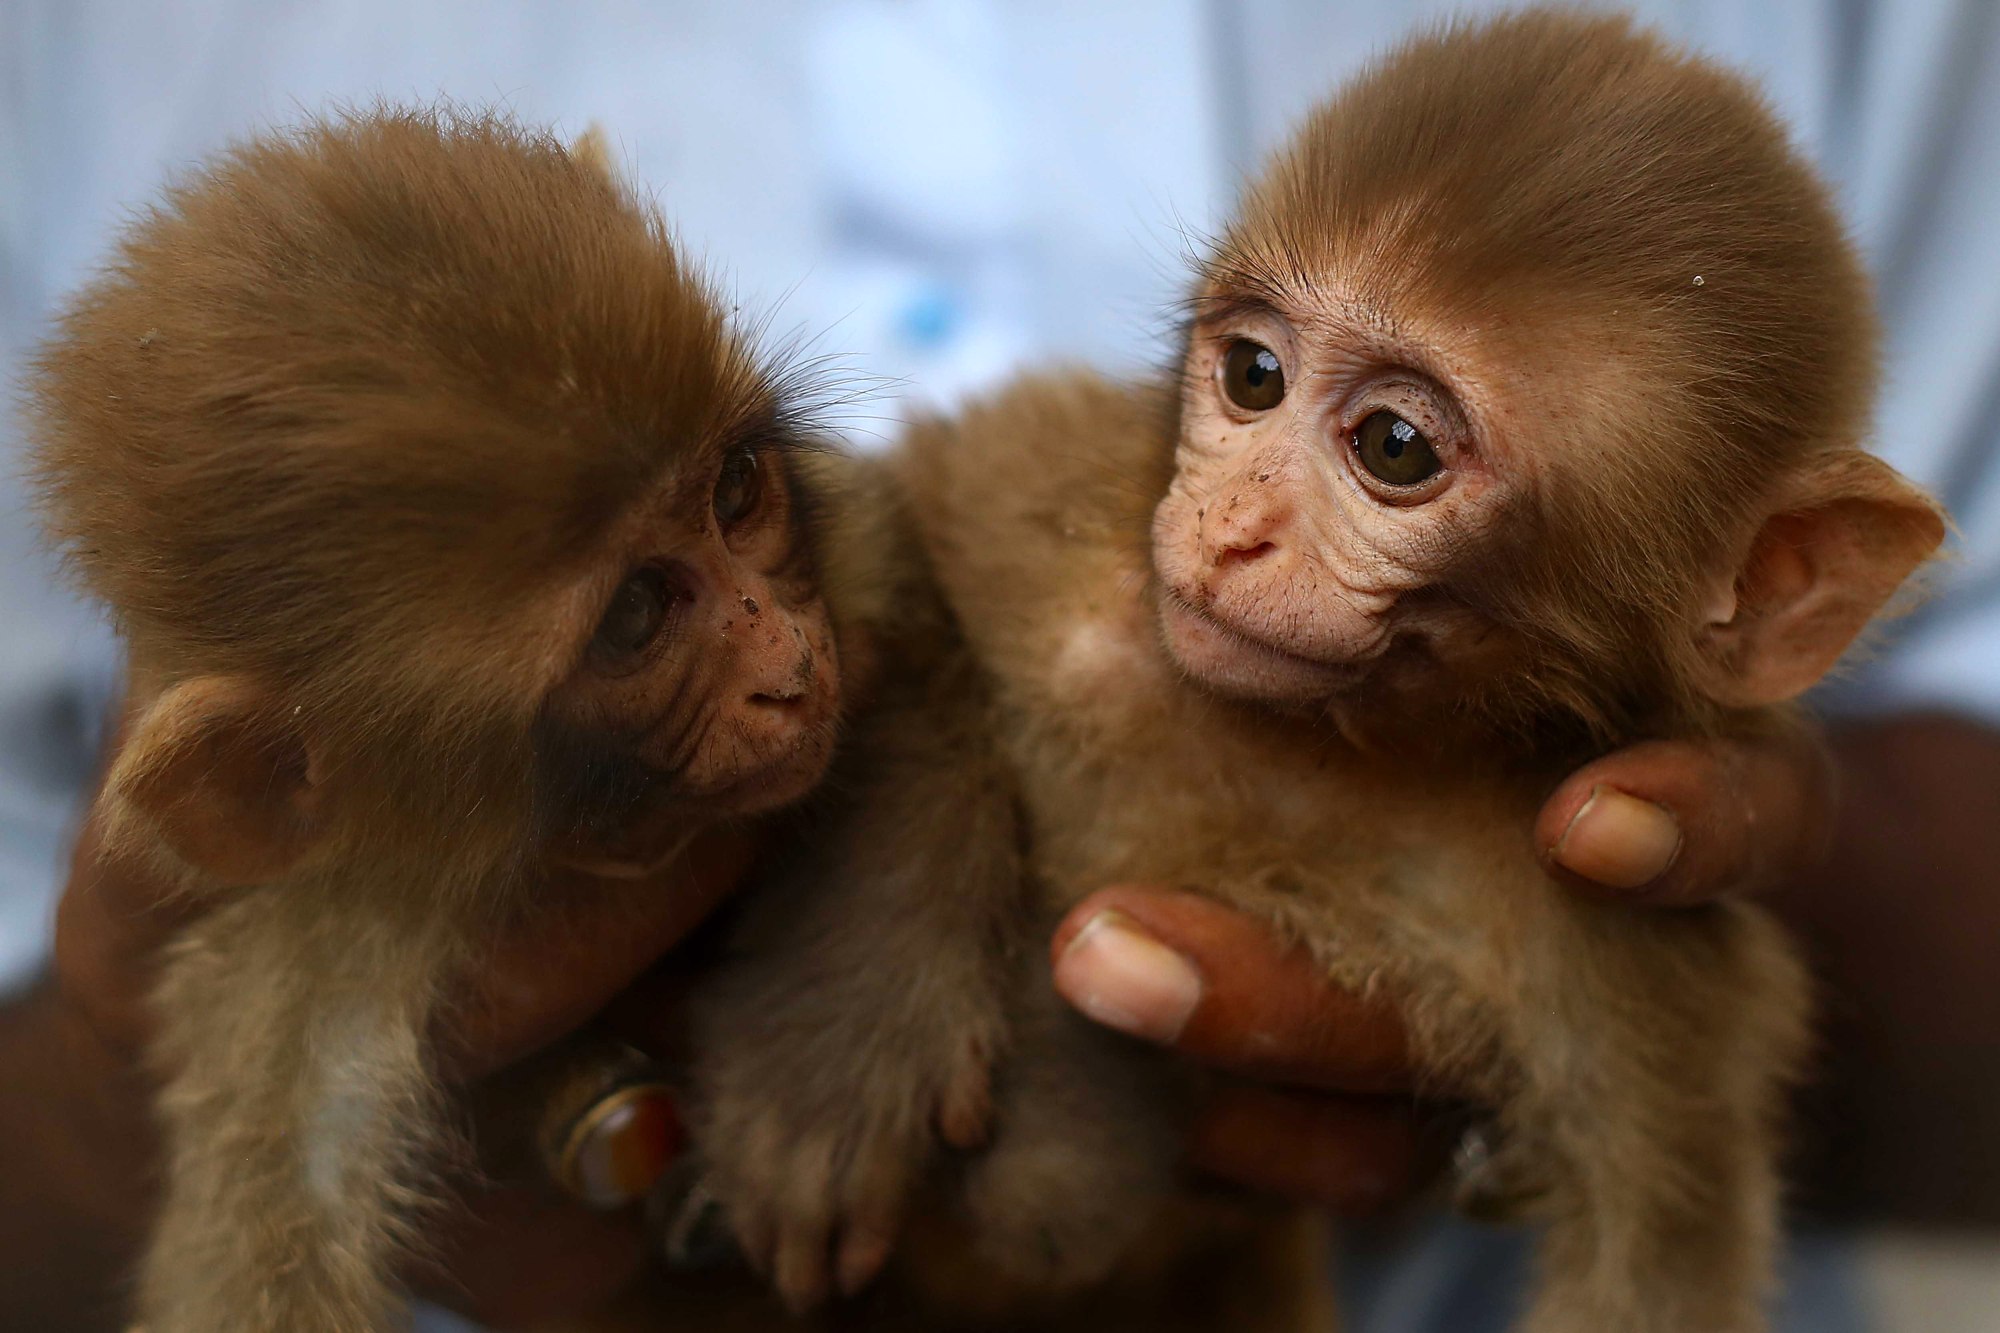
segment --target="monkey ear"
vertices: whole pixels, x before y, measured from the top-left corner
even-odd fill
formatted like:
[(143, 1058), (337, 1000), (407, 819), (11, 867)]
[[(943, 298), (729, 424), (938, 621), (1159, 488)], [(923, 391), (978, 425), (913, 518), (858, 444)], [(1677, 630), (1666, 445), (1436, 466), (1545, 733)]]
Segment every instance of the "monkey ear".
[(110, 790), (148, 817), (169, 847), (184, 861), (225, 886), (244, 886), (267, 882), (284, 874), (310, 849), (319, 835), (318, 802), (305, 738), (259, 684), (240, 677), (216, 676), (192, 679), (172, 687), (149, 707), (120, 753), (109, 779)]
[(585, 167), (598, 173), (615, 184), (618, 177), (608, 136), (601, 123), (593, 121), (573, 140), (569, 150), (572, 157)]
[(1939, 506), (1885, 463), (1859, 450), (1843, 450), (1818, 460), (1763, 523), (1731, 585), (1721, 591), (1715, 615), (1702, 631), (1704, 655), (1711, 670), (1706, 692), (1726, 706), (1753, 707), (1791, 700), (1821, 679), (1912, 572), (1937, 551), (1947, 527)]

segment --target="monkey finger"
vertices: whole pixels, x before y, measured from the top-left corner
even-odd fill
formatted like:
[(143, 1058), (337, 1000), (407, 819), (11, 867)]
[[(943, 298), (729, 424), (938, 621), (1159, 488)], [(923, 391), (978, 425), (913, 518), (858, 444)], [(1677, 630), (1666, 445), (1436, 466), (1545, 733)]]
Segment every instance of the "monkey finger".
[(849, 1171), (846, 1184), (845, 1217), (835, 1258), (834, 1275), (842, 1296), (852, 1297), (866, 1287), (887, 1263), (894, 1246), (910, 1184), (909, 1157), (901, 1141), (884, 1141), (862, 1150)]
[(1612, 754), (1585, 766), (1562, 784), (1542, 808), (1535, 830), (1537, 848), (1554, 873), (1576, 886), (1664, 905), (1696, 903), (1731, 894), (1754, 894), (1773, 890), (1823, 854), (1833, 803), (1832, 767), (1816, 737), (1801, 730), (1756, 740), (1643, 743)]
[(1429, 1180), (1444, 1160), (1414, 1105), (1408, 1099), (1297, 1093), (1249, 1084), (1222, 1088), (1197, 1122), (1188, 1148), (1190, 1165), (1236, 1184), (1333, 1209), (1346, 1216), (1366, 1216), (1402, 1201)]
[(1411, 1082), (1408, 1038), (1395, 1007), (1382, 998), (1357, 995), (1333, 984), (1305, 950), (1285, 946), (1261, 922), (1218, 903), (1189, 893), (1125, 887), (1100, 891), (1068, 914), (1052, 941), (1056, 989), (1093, 1021), (1175, 1049), (1201, 1062), (1264, 1080), (1355, 1092), (1399, 1091)]
[(503, 937), (478, 966), (475, 991), (453, 1014), (453, 1025), (444, 1042), (452, 1072), (469, 1078), (508, 1065), (573, 1030), (599, 1012), (706, 917), (732, 891), (750, 864), (753, 843), (740, 834), (720, 832), (697, 839), (684, 854), (655, 875), (633, 880), (605, 879), (569, 871), (561, 910), (535, 916)]
[(825, 1302), (832, 1288), (831, 1255), (835, 1228), (834, 1199), (840, 1153), (836, 1140), (826, 1132), (791, 1141), (787, 1152), (760, 1146), (783, 1141), (779, 1122), (768, 1120), (745, 1141), (764, 1177), (758, 1196), (775, 1201), (770, 1278), (786, 1308), (798, 1316)]

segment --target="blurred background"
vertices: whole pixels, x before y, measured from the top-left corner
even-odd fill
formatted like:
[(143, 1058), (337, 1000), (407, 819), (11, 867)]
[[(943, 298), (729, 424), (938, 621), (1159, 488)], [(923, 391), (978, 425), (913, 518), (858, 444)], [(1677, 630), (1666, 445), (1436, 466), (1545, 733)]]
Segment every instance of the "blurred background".
[[(1191, 250), (1226, 212), (1245, 173), (1344, 74), (1421, 21), (1498, 6), (1418, 0), (1174, 0), (765, 0), (745, 4), (223, 0), (0, 0), (0, 377), (11, 381), (55, 305), (102, 259), (115, 226), (168, 178), (236, 137), (328, 105), (380, 98), (498, 103), (572, 133), (601, 124), (627, 172), (656, 192), (688, 243), (779, 339), (797, 334), (896, 386), (848, 424), (880, 439), (919, 406), (948, 404), (1027, 363), (1062, 358), (1140, 370), (1163, 357)], [(1962, 530), (1942, 591), (1882, 654), (1824, 702), (1848, 717), (1932, 712), (2000, 720), (2000, 126), (2000, 7), (1986, 1), (1655, 0), (1626, 8), (1755, 76), (1831, 177), (1880, 280), (1890, 340), (1880, 451), (1951, 504)], [(10, 416), (0, 432), (0, 854), (0, 989), (33, 976), (45, 952), (58, 871), (117, 670), (109, 635), (50, 578), (12, 476), (18, 433)], [(1918, 1233), (1869, 1223), (1827, 1241), (1834, 1298), (1800, 1297), (1799, 1329), (2000, 1329), (2000, 1253), (1974, 1233)], [(1445, 1327), (1420, 1310), (1435, 1278), (1389, 1278), (1363, 1332)], [(1971, 1178), (2000, 1179), (2000, 1123), (1962, 1134)], [(1972, 1035), (1945, 1056), (1992, 1067), (1997, 1053)]]

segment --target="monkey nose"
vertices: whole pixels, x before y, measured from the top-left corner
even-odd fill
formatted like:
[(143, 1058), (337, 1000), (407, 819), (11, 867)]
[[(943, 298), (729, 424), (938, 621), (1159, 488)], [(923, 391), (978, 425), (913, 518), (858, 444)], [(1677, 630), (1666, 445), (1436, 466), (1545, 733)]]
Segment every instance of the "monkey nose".
[(1277, 553), (1287, 518), (1284, 506), (1239, 498), (1209, 509), (1202, 519), (1202, 542), (1205, 561), (1212, 568), (1218, 569), (1237, 564), (1247, 564)]
[(768, 682), (749, 695), (748, 702), (756, 706), (782, 709), (799, 704), (812, 694), (816, 676), (815, 659), (810, 645), (801, 641), (798, 646), (799, 652), (787, 674), (783, 679)]

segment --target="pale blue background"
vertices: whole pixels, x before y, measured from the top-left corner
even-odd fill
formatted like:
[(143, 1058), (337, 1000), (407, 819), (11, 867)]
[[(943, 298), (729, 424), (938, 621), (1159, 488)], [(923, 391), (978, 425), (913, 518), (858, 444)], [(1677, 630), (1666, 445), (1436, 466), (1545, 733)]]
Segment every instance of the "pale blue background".
[[(1419, 19), (1494, 6), (1406, 0), (1176, 0), (1123, 4), (1044, 0), (764, 0), (759, 4), (527, 3), (0, 0), (0, 372), (11, 376), (49, 310), (100, 258), (122, 211), (227, 139), (339, 99), (450, 97), (508, 103), (527, 119), (606, 127), (628, 169), (656, 189), (690, 241), (780, 336), (802, 328), (860, 369), (902, 381), (896, 397), (849, 418), (853, 431), (886, 434), (912, 401), (949, 401), (1029, 360), (1063, 357), (1136, 368), (1159, 357), (1190, 247), (1226, 210), (1241, 175), (1332, 82)], [(1892, 342), (1881, 452), (1948, 499), (1965, 534), (1941, 594), (1838, 700), (1863, 710), (1940, 705), (2000, 716), (2000, 474), (1994, 452), (2000, 369), (2000, 7), (1978, 0), (1653, 1), (1636, 7), (1671, 32), (1753, 72), (1837, 183), (1880, 280)], [(0, 977), (22, 975), (44, 951), (56, 869), (115, 670), (103, 627), (52, 586), (12, 484), (0, 487)], [(1479, 1328), (1497, 1307), (1483, 1270), (1512, 1271), (1503, 1251), (1439, 1230), (1401, 1266), (1370, 1269), (1375, 1312), (1363, 1333)], [(1804, 1281), (1800, 1327), (1844, 1331), (1856, 1316), (1837, 1279)], [(0, 431), (0, 459), (14, 453), (11, 424)]]

